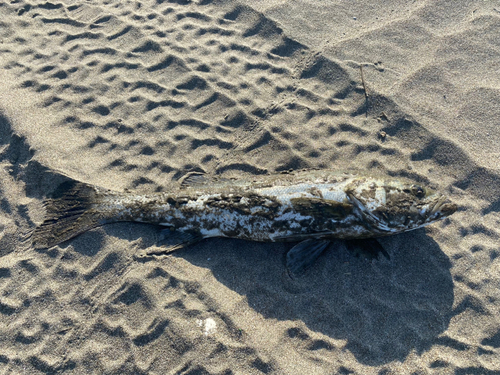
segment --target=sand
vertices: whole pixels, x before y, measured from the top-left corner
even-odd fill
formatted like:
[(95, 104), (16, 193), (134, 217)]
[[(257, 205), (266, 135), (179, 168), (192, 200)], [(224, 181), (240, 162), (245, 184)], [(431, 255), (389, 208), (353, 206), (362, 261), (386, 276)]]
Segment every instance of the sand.
[[(201, 0), (20, 2), (0, 2), (0, 374), (500, 374), (500, 365), (500, 75), (500, 4), (495, 1), (341, 1), (285, 0), (241, 2)], [(101, 227), (50, 249), (34, 250), (24, 238), (44, 217), (42, 202), (63, 179), (62, 175), (111, 189), (144, 192), (165, 191), (190, 169), (233, 178), (311, 167), (362, 171), (407, 177), (445, 192), (461, 209), (450, 218), (427, 228), (380, 240), (391, 258), (356, 257), (339, 241), (301, 278), (291, 280), (285, 272), (284, 259), (292, 244), (267, 244), (213, 238), (169, 256), (144, 257), (156, 247), (157, 227), (123, 222)]]

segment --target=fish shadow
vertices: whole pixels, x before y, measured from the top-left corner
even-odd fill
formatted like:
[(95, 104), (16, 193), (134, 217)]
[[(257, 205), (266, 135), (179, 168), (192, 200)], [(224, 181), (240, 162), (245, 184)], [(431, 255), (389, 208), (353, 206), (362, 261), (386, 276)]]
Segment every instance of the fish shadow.
[[(341, 349), (350, 351), (359, 362), (370, 365), (379, 365), (398, 360), (403, 362), (411, 351), (422, 353), (441, 340), (437, 337), (447, 329), (452, 315), (453, 293), (453, 281), (450, 273), (451, 263), (435, 241), (423, 229), (379, 240), (391, 259), (380, 256), (375, 259), (356, 257), (348, 251), (343, 241), (334, 241), (332, 245), (302, 277), (292, 279), (285, 270), (286, 253), (293, 247), (293, 243), (263, 243), (225, 239), (208, 239), (186, 249), (172, 253), (195, 265), (210, 269), (217, 280), (241, 295), (247, 296), (248, 306), (266, 318), (291, 322), (284, 334), (284, 339), (300, 348), (310, 350), (313, 357), (318, 349), (332, 351), (339, 350), (339, 339), (343, 342)], [(32, 158), (29, 146), (22, 137), (8, 133), (12, 138), (4, 154), (16, 166), (25, 165), (11, 172), (26, 182), (26, 193), (28, 197), (42, 198), (67, 177), (45, 167)], [(107, 225), (70, 241), (76, 252), (89, 257), (95, 256), (102, 248), (105, 234), (132, 240), (142, 237), (144, 241), (142, 248), (147, 249), (155, 239), (155, 226), (127, 223)], [(332, 340), (318, 339), (313, 332), (324, 334)], [(57, 257), (57, 250), (43, 250), (50, 256)], [(302, 321), (313, 333), (308, 333), (298, 321)]]
[(284, 243), (273, 244), (221, 239), (210, 239), (188, 249), (179, 251), (174, 254), (198, 266), (209, 268), (220, 282), (238, 293), (247, 297), (249, 306), (266, 318), (293, 322), (300, 320), (311, 330), (325, 335), (333, 339), (327, 342), (313, 338), (297, 323), (286, 330), (284, 339), (289, 340), (301, 348), (310, 348), (312, 356), (317, 349), (338, 350), (339, 340), (343, 340), (342, 348), (350, 351), (359, 362), (369, 365), (381, 365), (395, 360), (404, 361), (411, 351), (422, 353), (438, 342), (438, 336), (447, 329), (452, 315), (452, 306), (454, 298), (450, 261), (433, 239), (425, 234), (424, 229), (379, 240), (390, 256), (390, 260), (380, 255), (375, 259), (354, 256), (341, 241), (334, 241), (330, 249), (300, 278), (291, 278), (286, 271), (284, 264), (286, 253), (293, 245)]

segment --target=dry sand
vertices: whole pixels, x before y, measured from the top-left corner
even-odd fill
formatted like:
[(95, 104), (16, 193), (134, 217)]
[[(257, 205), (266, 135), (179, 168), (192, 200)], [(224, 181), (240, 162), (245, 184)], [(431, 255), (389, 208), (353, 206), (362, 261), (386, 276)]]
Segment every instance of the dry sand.
[[(365, 1), (261, 0), (249, 2), (198, 0), (140, 1), (21, 1), (0, 2), (0, 287), (0, 374), (500, 374), (500, 36), (500, 5), (499, 1)], [(428, 228), (382, 240), (391, 258), (366, 259), (349, 253), (341, 242), (321, 258), (303, 278), (291, 281), (284, 272), (284, 257), (291, 244), (265, 244), (219, 239), (208, 240), (169, 257), (145, 258), (139, 256), (155, 247), (157, 230), (154, 226), (126, 223), (105, 226), (48, 250), (34, 251), (22, 237), (43, 220), (42, 200), (62, 181), (60, 174), (115, 190), (162, 191), (191, 169), (235, 178), (306, 167), (362, 170), (412, 178), (443, 190), (461, 207), (449, 220)], [(360, 78), (362, 65), (368, 101)]]

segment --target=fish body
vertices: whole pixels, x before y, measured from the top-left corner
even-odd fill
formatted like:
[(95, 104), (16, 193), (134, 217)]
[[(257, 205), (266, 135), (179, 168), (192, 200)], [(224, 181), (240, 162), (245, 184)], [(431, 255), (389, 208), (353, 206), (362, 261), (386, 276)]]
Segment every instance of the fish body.
[[(51, 247), (94, 227), (108, 223), (122, 221), (132, 221), (157, 224), (170, 228), (166, 232), (175, 239), (172, 250), (208, 237), (224, 237), (258, 241), (304, 241), (308, 250), (315, 246), (324, 249), (330, 239), (361, 239), (381, 237), (420, 228), (450, 215), (456, 210), (456, 206), (444, 196), (407, 180), (364, 176), (328, 171), (302, 171), (293, 173), (259, 176), (252, 180), (242, 181), (223, 180), (215, 181), (196, 174), (188, 175), (178, 189), (169, 192), (144, 195), (117, 192), (81, 183), (68, 183), (59, 198), (46, 200), (47, 218), (35, 231), (33, 237), (35, 247)], [(304, 249), (299, 248), (303, 256)]]

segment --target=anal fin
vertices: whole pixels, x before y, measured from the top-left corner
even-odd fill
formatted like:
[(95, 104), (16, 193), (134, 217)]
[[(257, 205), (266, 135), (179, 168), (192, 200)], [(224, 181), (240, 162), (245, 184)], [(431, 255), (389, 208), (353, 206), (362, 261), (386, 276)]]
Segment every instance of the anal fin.
[(148, 255), (157, 254), (167, 254), (177, 250), (179, 250), (196, 243), (202, 240), (203, 236), (197, 231), (187, 231), (173, 230), (169, 228), (160, 231), (158, 240), (157, 245), (163, 248), (161, 251), (153, 252), (148, 252)]
[(347, 240), (345, 241), (347, 249), (351, 252), (356, 256), (370, 260), (377, 258), (380, 253), (387, 259), (391, 259), (388, 253), (378, 241), (377, 239), (372, 238), (370, 239), (365, 239)]

